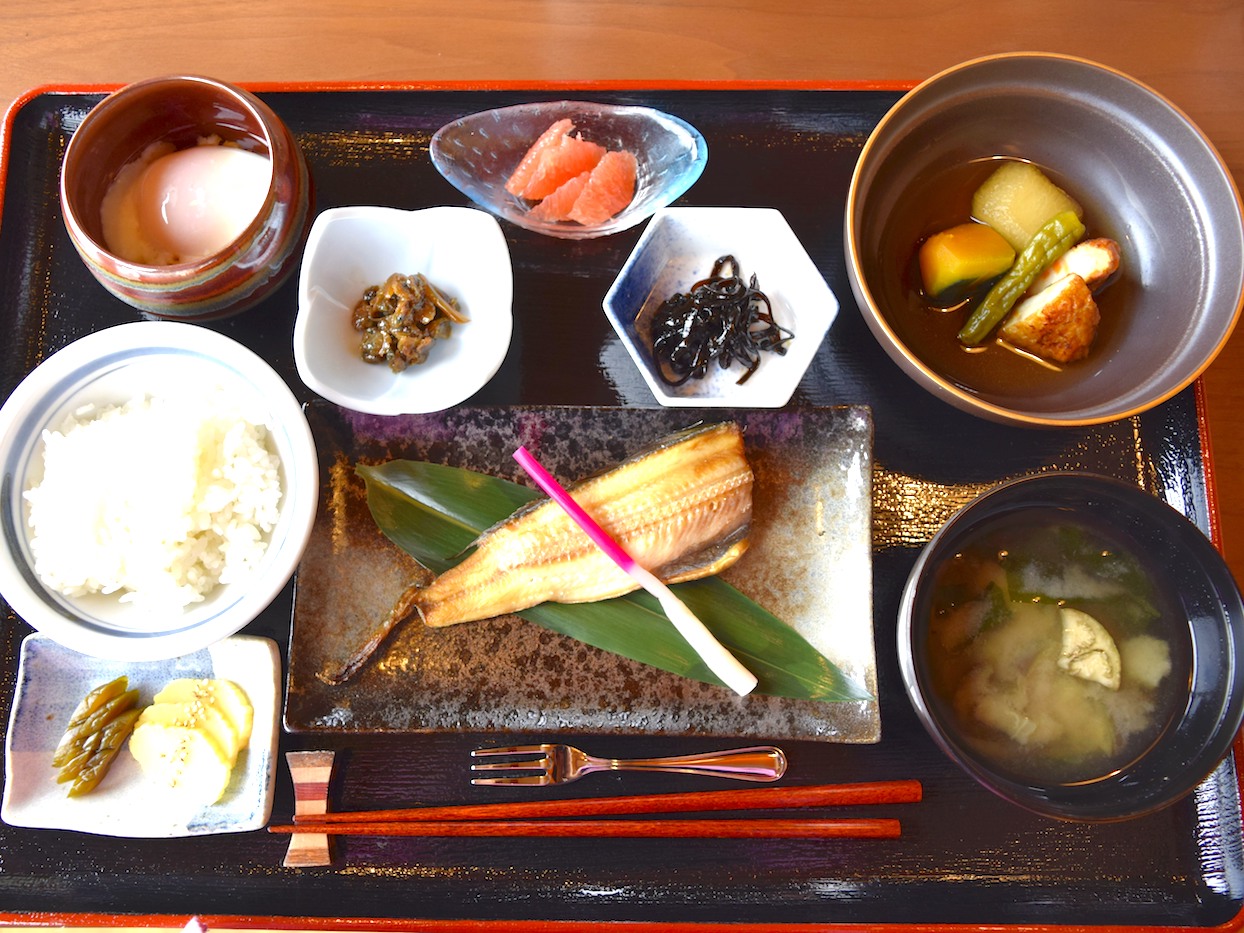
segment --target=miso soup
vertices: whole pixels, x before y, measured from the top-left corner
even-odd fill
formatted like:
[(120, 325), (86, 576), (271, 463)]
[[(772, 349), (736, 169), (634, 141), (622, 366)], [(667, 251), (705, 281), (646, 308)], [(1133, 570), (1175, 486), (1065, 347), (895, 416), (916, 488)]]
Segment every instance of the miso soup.
[(1104, 527), (1090, 527), (1053, 510), (1030, 509), (983, 524), (959, 552), (938, 570), (932, 597), (927, 653), (934, 694), (974, 749), (1003, 771), (1042, 781), (1073, 782), (1098, 778), (1134, 760), (1156, 740), (1186, 703), (1190, 670), (1190, 635), (1185, 621), (1161, 587), (1161, 578), (1122, 537)]

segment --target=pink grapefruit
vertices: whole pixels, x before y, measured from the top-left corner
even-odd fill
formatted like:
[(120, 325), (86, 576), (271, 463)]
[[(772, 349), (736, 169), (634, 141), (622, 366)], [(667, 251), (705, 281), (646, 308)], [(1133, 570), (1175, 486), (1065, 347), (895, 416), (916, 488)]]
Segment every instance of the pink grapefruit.
[(529, 200), (539, 200), (546, 197), (567, 181), (595, 167), (607, 151), (604, 147), (576, 136), (564, 135), (556, 143), (544, 149), (531, 177), (521, 192), (522, 197)]
[(556, 146), (560, 140), (574, 129), (574, 124), (568, 117), (554, 123), (531, 145), (505, 184), (505, 188), (509, 193), (519, 196), (535, 172), (545, 150)]
[(535, 219), (548, 222), (566, 221), (572, 208), (587, 184), (592, 172), (587, 170), (565, 182), (549, 195), (529, 210), (528, 215)]
[(634, 196), (637, 171), (637, 159), (630, 151), (618, 150), (605, 153), (592, 170), (586, 184), (566, 217), (584, 225), (599, 224), (612, 217), (628, 205)]

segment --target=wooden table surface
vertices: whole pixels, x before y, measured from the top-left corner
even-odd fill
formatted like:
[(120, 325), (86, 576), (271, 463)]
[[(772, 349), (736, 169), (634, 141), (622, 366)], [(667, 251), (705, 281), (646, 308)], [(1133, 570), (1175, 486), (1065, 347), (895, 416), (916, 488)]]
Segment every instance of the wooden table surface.
[[(1197, 124), (1216, 147), (1239, 184), (1244, 178), (1244, 4), (1237, 0), (1100, 0), (1092, 4), (1076, 0), (882, 0), (771, 0), (359, 0), (213, 0), (192, 5), (151, 0), (7, 0), (0, 8), (0, 103), (7, 104), (42, 85), (119, 84), (162, 73), (196, 72), (247, 85), (276, 82), (611, 81), (917, 81), (967, 58), (1008, 51), (1060, 52), (1089, 58), (1130, 74), (1165, 95)], [(1244, 578), (1244, 330), (1240, 331), (1204, 376), (1216, 471), (1221, 542), (1238, 578)]]

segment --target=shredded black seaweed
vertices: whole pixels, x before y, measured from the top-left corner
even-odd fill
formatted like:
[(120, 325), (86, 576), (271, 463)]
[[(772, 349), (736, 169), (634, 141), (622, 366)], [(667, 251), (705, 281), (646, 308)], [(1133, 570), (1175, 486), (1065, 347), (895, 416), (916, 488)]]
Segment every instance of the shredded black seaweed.
[(672, 386), (679, 386), (691, 379), (703, 378), (715, 359), (723, 370), (737, 360), (747, 368), (736, 384), (744, 384), (759, 367), (763, 351), (784, 355), (793, 332), (775, 322), (769, 297), (759, 289), (756, 274), (745, 282), (738, 262), (732, 254), (716, 259), (709, 277), (699, 281), (686, 293), (677, 293), (660, 306), (653, 320), (653, 351), (662, 380)]

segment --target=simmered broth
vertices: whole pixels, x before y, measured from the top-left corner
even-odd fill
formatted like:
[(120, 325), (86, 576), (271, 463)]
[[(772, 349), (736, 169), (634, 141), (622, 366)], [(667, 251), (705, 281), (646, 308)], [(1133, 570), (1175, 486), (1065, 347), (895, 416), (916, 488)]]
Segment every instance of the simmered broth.
[[(998, 159), (985, 159), (964, 163), (934, 175), (913, 190), (909, 206), (898, 212), (886, 230), (881, 246), (885, 255), (895, 257), (896, 266), (882, 303), (889, 311), (887, 318), (902, 341), (933, 370), (966, 389), (977, 393), (1013, 397), (1058, 392), (1071, 381), (1090, 376), (1111, 353), (1112, 336), (1116, 333), (1128, 305), (1128, 294), (1135, 287), (1127, 275), (1127, 256), (1123, 260), (1123, 272), (1095, 297), (1102, 317), (1089, 358), (1070, 364), (1053, 364), (1028, 356), (991, 339), (975, 347), (965, 348), (955, 336), (970, 314), (967, 299), (943, 308), (923, 295), (917, 255), (920, 246), (930, 235), (971, 219), (972, 194), (998, 166)], [(1050, 178), (1077, 198), (1085, 208), (1084, 223), (1089, 236), (1119, 237), (1108, 225), (1107, 212), (1084, 200), (1072, 181), (1041, 167)]]
[(1054, 511), (1028, 510), (984, 524), (964, 547), (939, 569), (932, 598), (927, 654), (934, 692), (974, 748), (1006, 771), (1043, 781), (1080, 781), (1102, 776), (1134, 759), (1155, 740), (1186, 700), (1191, 638), (1172, 601), (1160, 589), (1160, 577), (1142, 564), (1134, 549), (1104, 528), (1084, 526)]

